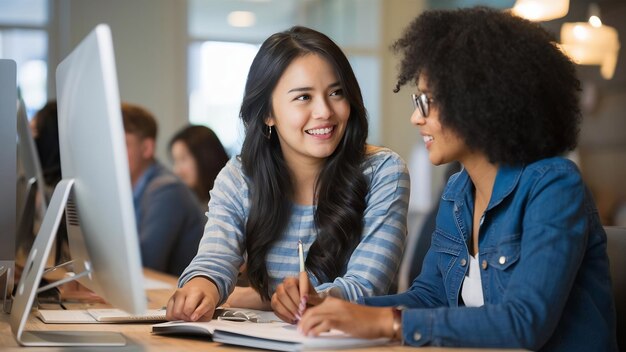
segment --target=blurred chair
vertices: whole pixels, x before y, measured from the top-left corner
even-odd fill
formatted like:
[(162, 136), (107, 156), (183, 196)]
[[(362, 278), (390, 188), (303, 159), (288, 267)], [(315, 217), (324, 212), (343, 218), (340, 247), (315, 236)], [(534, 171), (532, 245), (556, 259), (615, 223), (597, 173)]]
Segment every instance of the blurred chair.
[(626, 352), (626, 227), (604, 226), (607, 236), (607, 251), (609, 259), (610, 268), (610, 272), (612, 280), (614, 300), (615, 300), (617, 322), (617, 336), (619, 349)]

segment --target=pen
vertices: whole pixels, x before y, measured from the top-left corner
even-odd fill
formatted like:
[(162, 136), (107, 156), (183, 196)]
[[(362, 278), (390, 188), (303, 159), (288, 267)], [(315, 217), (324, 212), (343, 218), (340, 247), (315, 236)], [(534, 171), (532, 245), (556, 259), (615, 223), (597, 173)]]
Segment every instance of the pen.
[(297, 315), (295, 319), (300, 320), (305, 309), (308, 297), (308, 276), (305, 269), (302, 243), (299, 239), (298, 244), (298, 251), (300, 268), (299, 277), (299, 282), (300, 302)]

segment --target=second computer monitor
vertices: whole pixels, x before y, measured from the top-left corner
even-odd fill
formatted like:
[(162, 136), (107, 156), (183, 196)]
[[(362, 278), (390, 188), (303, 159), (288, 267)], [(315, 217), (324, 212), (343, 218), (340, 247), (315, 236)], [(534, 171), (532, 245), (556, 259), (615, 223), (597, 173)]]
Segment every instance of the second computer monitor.
[(14, 60), (0, 60), (0, 244), (0, 305), (5, 306), (5, 299), (9, 299), (13, 286), (14, 265), (15, 257), (16, 203), (16, 103), (17, 96), (16, 79), (16, 64)]

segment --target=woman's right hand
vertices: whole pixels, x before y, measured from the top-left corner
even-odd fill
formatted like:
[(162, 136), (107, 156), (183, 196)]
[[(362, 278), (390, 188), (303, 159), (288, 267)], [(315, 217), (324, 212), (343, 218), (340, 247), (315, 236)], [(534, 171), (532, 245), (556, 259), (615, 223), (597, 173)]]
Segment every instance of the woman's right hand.
[(194, 277), (181, 288), (177, 289), (169, 300), (166, 307), (166, 320), (203, 321), (211, 320), (216, 306), (219, 301), (219, 293), (214, 283), (204, 277)]
[(277, 286), (276, 290), (271, 299), (271, 307), (275, 314), (281, 319), (286, 322), (293, 324), (297, 322), (300, 319), (301, 307), (303, 296), (306, 296), (304, 303), (308, 306), (313, 306), (322, 302), (323, 298), (319, 295), (310, 281), (307, 276), (305, 287), (308, 287), (308, 292), (304, 293), (300, 292), (301, 282), (300, 278), (290, 277), (284, 279), (282, 283)]

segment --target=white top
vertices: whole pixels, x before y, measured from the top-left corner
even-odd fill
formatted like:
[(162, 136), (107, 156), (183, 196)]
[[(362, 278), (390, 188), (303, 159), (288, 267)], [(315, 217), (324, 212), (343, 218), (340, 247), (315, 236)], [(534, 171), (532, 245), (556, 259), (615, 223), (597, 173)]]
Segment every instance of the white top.
[(477, 253), (476, 257), (470, 256), (469, 268), (464, 280), (462, 287), (461, 295), (466, 307), (479, 307), (484, 305), (484, 301), (479, 264), (479, 256)]

